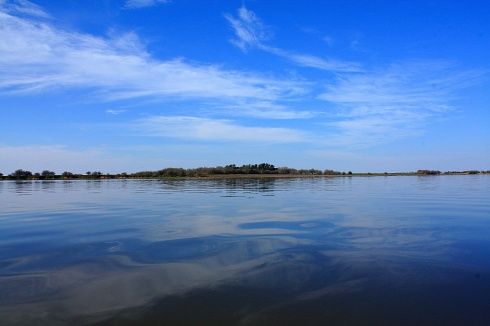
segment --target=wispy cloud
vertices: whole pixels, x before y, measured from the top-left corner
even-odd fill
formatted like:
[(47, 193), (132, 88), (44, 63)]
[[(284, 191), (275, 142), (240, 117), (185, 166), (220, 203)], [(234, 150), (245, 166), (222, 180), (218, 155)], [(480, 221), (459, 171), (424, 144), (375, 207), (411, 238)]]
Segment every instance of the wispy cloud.
[(456, 71), (443, 62), (424, 61), (410, 63), (396, 64), (363, 74), (339, 76), (335, 84), (328, 86), (326, 91), (319, 97), (325, 100), (344, 104), (355, 103), (377, 105), (383, 105), (392, 104), (403, 107), (408, 107), (413, 103), (419, 108), (423, 107), (428, 110), (439, 111), (444, 107), (443, 103), (448, 101), (451, 91), (459, 89), (464, 86), (470, 79), (474, 80), (478, 74), (469, 72), (462, 73)]
[(124, 3), (124, 8), (131, 9), (137, 9), (141, 8), (154, 6), (161, 3), (167, 3), (171, 1), (169, 0), (126, 0), (125, 5)]
[(252, 117), (270, 119), (305, 119), (312, 118), (318, 115), (319, 113), (312, 110), (304, 109), (301, 110), (297, 108), (293, 109), (281, 104), (276, 103), (269, 101), (241, 101), (234, 105), (227, 105), (222, 108), (223, 112), (227, 112), (229, 116)]
[(176, 138), (183, 139), (205, 141), (214, 141), (227, 142), (231, 141), (248, 142), (273, 143), (281, 143), (302, 142), (307, 141), (308, 137), (304, 132), (293, 129), (285, 128), (259, 127), (250, 127), (237, 124), (233, 121), (202, 118), (186, 116), (153, 116), (141, 120), (136, 124), (136, 128), (145, 135), (152, 136)]
[(416, 136), (421, 134), (425, 125), (440, 119), (447, 113), (456, 109), (450, 103), (455, 100), (458, 92), (476, 82), (481, 76), (483, 72), (479, 71), (459, 71), (446, 62), (420, 61), (401, 64), (394, 64), (386, 68), (360, 74), (349, 74), (339, 75), (336, 81), (326, 87), (326, 90), (318, 98), (333, 104), (337, 110), (336, 121), (326, 124), (337, 129), (340, 135), (336, 141), (341, 145), (349, 144), (366, 145), (412, 136)]
[(25, 0), (0, 0), (0, 12), (18, 14), (31, 16), (41, 18), (50, 18), (50, 15), (43, 10), (42, 8), (35, 4)]
[[(318, 124), (325, 126), (324, 135), (326, 145), (336, 144), (340, 146), (370, 146), (401, 138), (420, 136), (427, 125), (445, 117), (447, 113), (454, 109), (451, 105), (458, 92), (475, 81), (482, 72), (460, 71), (446, 62), (421, 60), (367, 68), (358, 63), (319, 57), (310, 54), (300, 53), (268, 45), (270, 27), (266, 26), (255, 13), (242, 6), (236, 16), (225, 15), (236, 35), (233, 43), (243, 50), (258, 49), (286, 59), (299, 66), (312, 68), (334, 73), (334, 79), (321, 86), (318, 81), (315, 86), (319, 93), (317, 99), (328, 103), (322, 113), (316, 112), (315, 116), (328, 117), (328, 122), (318, 120)], [(320, 136), (323, 131), (317, 130)]]
[(262, 42), (267, 40), (272, 36), (271, 29), (264, 24), (262, 22), (255, 14), (255, 13), (249, 10), (244, 5), (238, 9), (238, 17), (235, 17), (229, 14), (225, 14), (225, 18), (229, 21), (235, 32), (237, 38), (231, 41), (244, 51), (250, 48), (262, 48)]
[(106, 110), (106, 113), (114, 115), (118, 115), (123, 113), (127, 111), (125, 110), (116, 110), (108, 109), (110, 110)]
[(62, 30), (45, 21), (17, 16), (1, 11), (0, 20), (2, 27), (0, 31), (0, 93), (31, 92), (72, 88), (92, 89), (94, 95), (106, 100), (117, 100), (140, 97), (164, 99), (211, 99), (235, 104), (239, 101), (247, 100), (260, 101), (279, 101), (302, 94), (306, 91), (303, 85), (298, 81), (233, 70), (227, 70), (217, 65), (205, 65), (187, 61), (181, 58), (164, 61), (154, 59), (145, 49), (144, 45), (135, 33), (114, 34), (105, 38)]
[(363, 70), (361, 65), (357, 63), (338, 60), (328, 59), (324, 59), (316, 56), (305, 54), (299, 54), (282, 50), (280, 49), (266, 46), (262, 46), (262, 50), (263, 49), (269, 52), (287, 59), (296, 64), (300, 66), (314, 68), (327, 71), (340, 72), (360, 72)]
[(231, 41), (244, 51), (255, 48), (280, 56), (292, 62), (301, 66), (315, 68), (328, 71), (341, 71), (346, 72), (359, 71), (362, 67), (357, 63), (347, 62), (331, 59), (325, 59), (315, 56), (307, 54), (302, 54), (294, 53), (290, 51), (270, 46), (265, 43), (271, 36), (270, 28), (261, 21), (254, 12), (249, 10), (244, 5), (238, 9), (238, 16), (235, 17), (229, 14), (225, 14), (225, 17), (229, 22), (234, 30), (236, 38)]
[[(171, 112), (172, 116), (151, 117), (137, 122), (138, 129), (149, 135), (198, 140), (229, 141), (309, 142), (324, 137), (324, 144), (359, 146), (371, 145), (402, 137), (416, 136), (423, 133), (425, 125), (446, 117), (454, 108), (451, 103), (459, 91), (475, 82), (482, 73), (477, 71), (459, 71), (448, 63), (431, 61), (408, 62), (368, 68), (356, 63), (287, 50), (269, 45), (273, 29), (262, 22), (255, 13), (242, 6), (236, 15), (224, 15), (235, 31), (234, 43), (243, 50), (258, 49), (287, 60), (295, 65), (318, 69), (325, 73), (325, 79), (313, 79), (267, 75), (254, 72), (227, 69), (219, 65), (202, 64), (181, 58), (158, 60), (147, 52), (144, 42), (134, 33), (112, 34), (104, 37), (63, 30), (55, 26), (43, 9), (25, 0), (8, 1), (0, 0), (0, 94), (26, 94), (83, 88), (96, 101), (115, 101), (129, 99), (141, 99), (175, 103), (179, 100), (178, 112)], [(263, 127), (265, 119), (304, 119), (295, 128)], [(239, 123), (234, 120), (216, 120), (208, 117), (246, 117), (261, 118), (260, 122)], [(315, 130), (315, 137), (299, 129)], [(107, 110), (107, 114), (120, 114), (121, 110)], [(141, 1), (140, 5), (157, 3), (154, 1)], [(278, 121), (276, 126), (291, 126)]]

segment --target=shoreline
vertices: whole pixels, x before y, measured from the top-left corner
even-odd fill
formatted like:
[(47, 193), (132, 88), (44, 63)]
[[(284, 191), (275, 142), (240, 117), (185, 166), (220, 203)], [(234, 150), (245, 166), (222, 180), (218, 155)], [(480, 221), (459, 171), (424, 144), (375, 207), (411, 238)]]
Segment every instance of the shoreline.
[(34, 177), (22, 178), (18, 178), (6, 176), (0, 177), (0, 181), (32, 181), (85, 180), (136, 180), (185, 179), (261, 179), (284, 178), (328, 178), (351, 177), (378, 177), (382, 176), (386, 177), (393, 176), (421, 176), (468, 175), (489, 175), (490, 173), (483, 171), (478, 173), (464, 172), (442, 172), (438, 174), (422, 174), (415, 172), (376, 173), (366, 173), (336, 174), (329, 175), (321, 174), (281, 174), (268, 173), (260, 174), (214, 174), (198, 176), (169, 176), (147, 177), (124, 176), (118, 175), (102, 175), (97, 177), (82, 175), (76, 175), (72, 177), (55, 176), (50, 178), (40, 178)]

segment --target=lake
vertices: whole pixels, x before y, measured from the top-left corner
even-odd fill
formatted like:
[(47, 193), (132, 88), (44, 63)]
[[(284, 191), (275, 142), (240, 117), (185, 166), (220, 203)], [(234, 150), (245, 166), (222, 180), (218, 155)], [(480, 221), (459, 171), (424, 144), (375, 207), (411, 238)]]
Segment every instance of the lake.
[(490, 175), (449, 175), (445, 176), (400, 176), (226, 179), (13, 181), (0, 181), (0, 325), (428, 325), (490, 325)]

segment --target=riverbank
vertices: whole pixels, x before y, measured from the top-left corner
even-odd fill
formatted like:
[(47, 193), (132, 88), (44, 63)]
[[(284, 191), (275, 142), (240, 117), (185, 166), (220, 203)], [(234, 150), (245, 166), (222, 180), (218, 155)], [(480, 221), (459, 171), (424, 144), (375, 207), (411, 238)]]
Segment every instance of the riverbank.
[(413, 172), (377, 173), (349, 173), (327, 174), (289, 174), (267, 173), (235, 174), (227, 174), (189, 175), (147, 175), (143, 176), (135, 175), (110, 174), (100, 175), (91, 175), (73, 174), (69, 176), (57, 175), (48, 177), (36, 176), (31, 176), (19, 177), (11, 175), (7, 176), (0, 176), (0, 181), (7, 180), (88, 180), (112, 180), (117, 179), (121, 180), (140, 179), (243, 179), (266, 178), (317, 178), (321, 177), (328, 178), (356, 177), (393, 176), (428, 176), (451, 175), (490, 175), (490, 171), (465, 171), (461, 172), (450, 172), (428, 173)]

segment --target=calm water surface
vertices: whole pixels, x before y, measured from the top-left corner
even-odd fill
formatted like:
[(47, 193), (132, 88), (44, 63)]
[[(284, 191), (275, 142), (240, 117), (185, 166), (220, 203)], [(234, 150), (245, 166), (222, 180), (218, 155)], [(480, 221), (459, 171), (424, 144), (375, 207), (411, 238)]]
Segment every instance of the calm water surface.
[(465, 176), (297, 178), (291, 179), (138, 180), (61, 181), (0, 181), (0, 325), (467, 325), (490, 325), (490, 175)]

